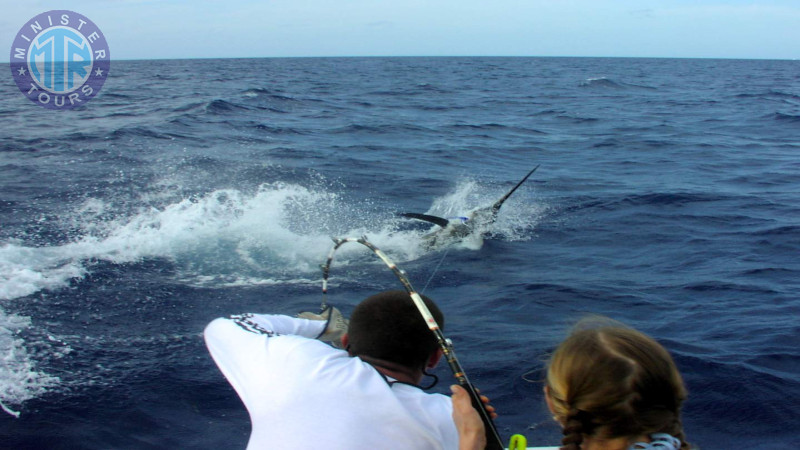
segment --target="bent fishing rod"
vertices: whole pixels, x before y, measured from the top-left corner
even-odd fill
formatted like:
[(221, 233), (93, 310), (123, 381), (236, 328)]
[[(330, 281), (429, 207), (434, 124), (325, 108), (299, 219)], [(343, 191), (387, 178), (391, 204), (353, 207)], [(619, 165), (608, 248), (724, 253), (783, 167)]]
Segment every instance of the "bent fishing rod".
[(393, 272), (404, 286), (429, 328), (434, 334), (448, 364), (459, 385), (466, 389), (471, 398), (473, 407), (477, 410), (485, 426), (487, 445), (486, 450), (502, 450), (504, 447), (496, 427), (485, 405), (481, 400), (477, 390), (467, 377), (463, 368), (457, 358), (451, 341), (445, 338), (438, 324), (420, 296), (414, 289), (404, 272), (379, 249), (371, 243), (364, 236), (360, 238), (333, 238), (334, 246), (330, 251), (326, 263), (322, 265), (323, 275), (323, 293), (322, 308), (326, 308), (327, 298), (327, 282), (331, 265), (335, 252), (343, 245), (350, 242), (358, 243), (365, 246), (374, 252)]

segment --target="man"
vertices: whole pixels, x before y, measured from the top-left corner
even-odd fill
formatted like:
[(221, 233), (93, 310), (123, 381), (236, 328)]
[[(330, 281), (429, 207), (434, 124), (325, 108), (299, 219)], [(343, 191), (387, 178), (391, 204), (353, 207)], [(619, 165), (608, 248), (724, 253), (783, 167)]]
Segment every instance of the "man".
[[(388, 291), (369, 297), (355, 308), (348, 325), (337, 309), (331, 307), (321, 314), (302, 313), (298, 319), (286, 316), (248, 314), (212, 321), (205, 330), (206, 343), (215, 362), (241, 398), (250, 415), (252, 426), (248, 449), (295, 449), (302, 448), (350, 450), (361, 449), (458, 449), (458, 434), (452, 419), (452, 402), (448, 396), (425, 393), (418, 387), (426, 369), (433, 368), (443, 356), (435, 338), (406, 291)], [(422, 297), (438, 324), (443, 327), (443, 315), (432, 300)], [(332, 341), (339, 338), (344, 350), (334, 348), (316, 339)]]

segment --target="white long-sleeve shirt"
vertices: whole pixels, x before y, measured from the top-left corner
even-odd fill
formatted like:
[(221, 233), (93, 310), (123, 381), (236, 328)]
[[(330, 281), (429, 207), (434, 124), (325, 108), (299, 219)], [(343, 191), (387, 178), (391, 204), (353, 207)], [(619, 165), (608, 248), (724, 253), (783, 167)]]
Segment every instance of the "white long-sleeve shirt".
[(217, 365), (239, 395), (250, 414), (252, 430), (247, 449), (328, 449), (332, 450), (383, 449), (414, 450), (458, 448), (458, 434), (452, 419), (452, 404), (449, 397), (439, 394), (428, 394), (416, 387), (385, 378), (374, 367), (359, 359), (314, 339), (324, 331), (325, 322), (294, 318), (286, 316), (246, 314), (212, 321), (205, 330), (206, 344)]

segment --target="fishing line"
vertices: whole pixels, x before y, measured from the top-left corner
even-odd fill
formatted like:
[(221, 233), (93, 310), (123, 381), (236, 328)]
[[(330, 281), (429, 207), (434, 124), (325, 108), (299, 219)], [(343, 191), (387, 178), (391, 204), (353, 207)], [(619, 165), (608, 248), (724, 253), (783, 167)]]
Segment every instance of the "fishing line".
[(434, 269), (431, 274), (420, 293), (423, 294), (432, 280), (434, 276), (437, 272), (441, 266), (444, 260), (449, 252), (450, 248), (448, 247), (445, 251), (442, 257), (435, 268)]
[(477, 410), (485, 426), (487, 443), (486, 450), (502, 450), (504, 447), (496, 427), (485, 405), (481, 400), (477, 390), (467, 377), (463, 368), (457, 358), (451, 341), (445, 338), (438, 324), (420, 296), (414, 289), (407, 277), (405, 271), (401, 270), (388, 256), (370, 242), (364, 236), (360, 238), (333, 238), (334, 246), (330, 251), (325, 264), (321, 266), (323, 273), (323, 297), (321, 306), (324, 310), (327, 306), (327, 282), (331, 265), (335, 252), (343, 245), (349, 242), (355, 242), (365, 246), (371, 250), (389, 267), (401, 282), (425, 321), (428, 327), (434, 334), (446, 360), (457, 381), (470, 395), (473, 407)]

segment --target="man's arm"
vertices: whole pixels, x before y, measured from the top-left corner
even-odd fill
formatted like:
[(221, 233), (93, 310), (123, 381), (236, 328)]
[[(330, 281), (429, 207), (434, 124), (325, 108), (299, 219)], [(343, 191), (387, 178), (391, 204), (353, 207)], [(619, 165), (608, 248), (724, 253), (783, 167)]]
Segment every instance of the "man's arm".
[(325, 332), (326, 321), (301, 319), (278, 315), (243, 314), (214, 320), (206, 328), (204, 334), (207, 347), (217, 365), (247, 406), (247, 400), (253, 397), (255, 390), (263, 389), (265, 375), (270, 366), (269, 362), (273, 353), (271, 348), (289, 339), (295, 341), (302, 338), (314, 339)]
[(326, 325), (325, 321), (317, 320), (310, 320), (302, 318), (295, 318), (283, 315), (275, 315), (255, 314), (250, 313), (246, 314), (235, 315), (223, 320), (230, 320), (244, 330), (257, 334), (265, 335), (269, 337), (281, 335), (293, 335), (311, 338), (316, 338), (324, 332)]

